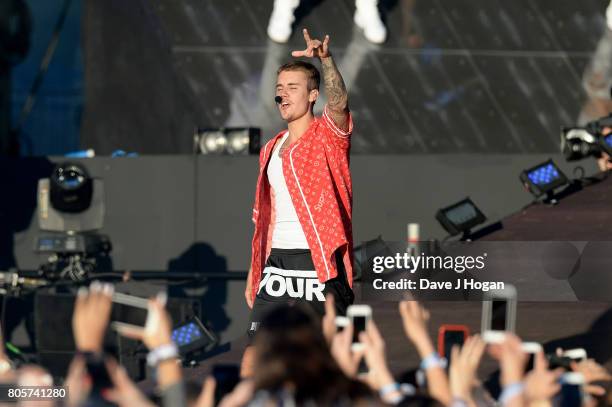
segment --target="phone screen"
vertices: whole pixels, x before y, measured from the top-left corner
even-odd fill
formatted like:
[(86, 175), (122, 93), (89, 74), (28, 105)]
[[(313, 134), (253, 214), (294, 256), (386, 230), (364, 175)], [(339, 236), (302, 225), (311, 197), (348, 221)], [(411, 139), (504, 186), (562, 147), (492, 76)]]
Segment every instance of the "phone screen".
[(147, 318), (147, 309), (132, 306), (123, 304), (113, 303), (111, 313), (111, 321), (121, 322), (138, 326), (144, 326)]
[(465, 331), (454, 331), (450, 330), (444, 332), (444, 356), (448, 362), (450, 361), (452, 346), (457, 345), (462, 346), (464, 342), (465, 338)]
[(491, 326), (491, 330), (502, 331), (506, 330), (507, 300), (493, 300), (492, 303)]
[(364, 331), (365, 331), (366, 325), (366, 316), (362, 315), (355, 315), (352, 317), (353, 321), (353, 343), (359, 343), (359, 334)]
[(558, 356), (554, 354), (548, 354), (546, 355), (549, 365), (549, 369), (553, 370), (558, 368), (562, 368), (565, 370), (571, 370), (571, 359), (567, 357), (559, 356)]
[(525, 363), (525, 367), (524, 372), (526, 373), (532, 370), (533, 370), (535, 361), (535, 354), (533, 353), (528, 353), (529, 356), (526, 365)]

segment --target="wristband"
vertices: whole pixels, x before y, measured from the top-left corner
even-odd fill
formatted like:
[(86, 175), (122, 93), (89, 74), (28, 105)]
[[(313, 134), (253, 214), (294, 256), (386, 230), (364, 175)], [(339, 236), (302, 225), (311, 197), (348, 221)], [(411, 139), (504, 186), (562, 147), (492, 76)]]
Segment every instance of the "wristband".
[(416, 388), (411, 384), (405, 383), (401, 383), (399, 388), (400, 392), (406, 396), (412, 396), (416, 395)]
[(379, 394), (381, 398), (382, 398), (391, 393), (396, 391), (400, 391), (400, 386), (397, 382), (393, 382), (388, 384), (384, 386), (379, 390)]
[(454, 397), (451, 402), (451, 407), (468, 407), (468, 405), (466, 401), (460, 398)]
[(147, 364), (151, 367), (157, 366), (161, 362), (170, 359), (178, 358), (179, 354), (177, 346), (173, 343), (169, 343), (160, 346), (150, 351), (147, 356)]
[(503, 406), (513, 398), (518, 395), (522, 393), (524, 389), (524, 382), (515, 382), (508, 385), (504, 386), (498, 401)]
[[(379, 391), (379, 395), (381, 399), (387, 403), (391, 404), (396, 405), (403, 401), (406, 397), (410, 396), (414, 396), (416, 394), (416, 390), (414, 386), (410, 384), (404, 383), (400, 384), (396, 382), (392, 382), (382, 387)], [(398, 392), (398, 394), (392, 397), (388, 396), (394, 392)]]
[(446, 368), (446, 361), (442, 358), (440, 358), (436, 352), (432, 352), (432, 353), (423, 359), (420, 364), (420, 369), (424, 371), (434, 367)]
[[(379, 395), (381, 399), (386, 403), (390, 404), (395, 405), (399, 404), (405, 397), (400, 393), (400, 386), (397, 382), (393, 382), (386, 385), (382, 387), (379, 391)], [(393, 397), (390, 395), (396, 393)]]

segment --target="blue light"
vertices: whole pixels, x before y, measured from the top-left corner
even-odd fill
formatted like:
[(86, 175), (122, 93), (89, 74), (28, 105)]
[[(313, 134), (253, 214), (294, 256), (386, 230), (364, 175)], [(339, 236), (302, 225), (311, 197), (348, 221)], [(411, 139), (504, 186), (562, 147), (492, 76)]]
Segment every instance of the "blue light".
[(202, 336), (200, 329), (195, 323), (192, 322), (185, 325), (177, 328), (173, 330), (172, 335), (172, 340), (179, 346), (181, 346), (189, 344)]
[(611, 147), (612, 147), (612, 133), (604, 137), (604, 140), (607, 145)]
[(531, 182), (536, 185), (544, 185), (549, 184), (559, 178), (559, 174), (557, 170), (553, 164), (550, 163), (533, 170), (527, 174)]

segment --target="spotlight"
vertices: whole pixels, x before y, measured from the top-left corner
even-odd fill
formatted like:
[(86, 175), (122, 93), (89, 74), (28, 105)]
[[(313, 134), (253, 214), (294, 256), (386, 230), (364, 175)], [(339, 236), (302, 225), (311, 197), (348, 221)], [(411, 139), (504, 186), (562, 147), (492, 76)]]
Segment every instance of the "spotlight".
[(526, 187), (536, 198), (546, 194), (546, 201), (553, 201), (553, 194), (555, 189), (568, 184), (569, 182), (565, 175), (555, 164), (550, 158), (548, 161), (527, 169), (520, 173), (520, 180)]
[(587, 129), (577, 128), (563, 128), (561, 132), (561, 150), (567, 161), (573, 161), (582, 159), (591, 156), (596, 156), (600, 151), (598, 140), (596, 135), (591, 134)]
[(66, 163), (56, 167), (50, 179), (51, 183), (50, 188), (50, 198), (52, 206), (59, 211), (69, 213), (77, 213), (82, 212), (90, 206), (93, 190), (92, 180), (89, 176), (85, 168), (75, 163)]
[(259, 128), (242, 128), (196, 129), (194, 136), (194, 153), (198, 154), (233, 155), (240, 155), (259, 154), (260, 148), (260, 138), (261, 132)]
[(37, 236), (35, 248), (36, 252), (49, 254), (47, 262), (39, 268), (48, 279), (69, 279), (77, 281), (87, 278), (90, 272), (110, 267), (109, 253), (113, 248), (108, 237), (94, 232), (103, 227), (105, 210), (104, 203), (104, 185), (102, 180), (92, 178), (83, 164), (72, 162), (64, 162), (56, 166), (49, 178), (40, 179), (38, 183), (38, 223), (41, 230), (47, 232), (56, 232)]
[(40, 179), (38, 185), (38, 218), (40, 230), (63, 232), (79, 232), (96, 230), (103, 228), (104, 214), (104, 181), (90, 177), (85, 167), (78, 163), (65, 162), (57, 165), (49, 178)]
[(171, 338), (177, 346), (179, 350), (179, 354), (184, 358), (200, 351), (207, 350), (217, 343), (218, 339), (210, 330), (206, 328), (198, 318), (194, 316), (194, 317), (172, 330)]
[(225, 150), (227, 144), (227, 140), (223, 132), (219, 131), (211, 131), (202, 133), (199, 138), (198, 145), (199, 149), (202, 154), (222, 154)]
[(463, 239), (468, 239), (471, 234), (471, 229), (475, 226), (483, 223), (487, 220), (485, 216), (469, 197), (445, 208), (439, 209), (436, 214), (436, 218), (443, 228), (452, 236), (463, 233)]

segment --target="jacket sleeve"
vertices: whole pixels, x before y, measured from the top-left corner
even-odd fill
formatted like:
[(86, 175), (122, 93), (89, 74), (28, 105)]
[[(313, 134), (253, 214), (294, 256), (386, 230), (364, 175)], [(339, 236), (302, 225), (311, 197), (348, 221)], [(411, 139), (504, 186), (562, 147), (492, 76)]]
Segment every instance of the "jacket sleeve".
[(262, 171), (264, 164), (265, 153), (267, 144), (260, 150), (259, 159), (259, 166), (258, 177), (257, 181), (253, 207), (252, 212), (252, 220), (255, 225), (259, 214), (259, 179), (262, 175)]
[(327, 138), (326, 142), (328, 142), (339, 148), (346, 149), (350, 147), (350, 140), (353, 130), (353, 124), (352, 115), (349, 111), (348, 122), (349, 126), (348, 131), (344, 131), (338, 127), (331, 117), (328, 113), (328, 106), (326, 105), (323, 112), (322, 119), (323, 124), (328, 131), (326, 132)]

